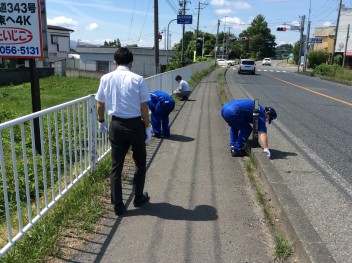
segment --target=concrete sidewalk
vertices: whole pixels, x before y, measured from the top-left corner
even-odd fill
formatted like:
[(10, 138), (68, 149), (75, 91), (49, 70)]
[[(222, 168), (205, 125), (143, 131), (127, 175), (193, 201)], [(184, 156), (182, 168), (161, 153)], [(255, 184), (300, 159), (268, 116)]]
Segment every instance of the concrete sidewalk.
[(166, 139), (154, 139), (148, 147), (148, 169), (145, 189), (151, 197), (150, 203), (140, 208), (134, 208), (131, 202), (132, 198), (130, 184), (124, 189), (128, 211), (123, 217), (116, 217), (112, 210), (101, 222), (102, 226), (92, 239), (86, 240), (86, 245), (70, 262), (196, 262), (273, 262), (274, 244), (262, 214), (262, 208), (258, 205), (244, 165), (245, 158), (235, 158), (231, 157), (228, 145), (229, 128), (220, 115), (221, 106), (216, 85), (218, 71), (214, 71), (197, 85), (188, 101), (180, 103), (172, 114), (171, 137)]

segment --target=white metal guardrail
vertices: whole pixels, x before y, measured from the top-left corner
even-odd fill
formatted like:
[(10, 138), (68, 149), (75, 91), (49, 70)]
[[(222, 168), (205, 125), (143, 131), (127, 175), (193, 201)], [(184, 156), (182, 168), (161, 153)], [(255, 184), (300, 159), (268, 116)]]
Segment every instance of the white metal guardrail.
[[(4, 255), (14, 244), (18, 240), (66, 194), (82, 177), (94, 167), (96, 163), (108, 153), (110, 148), (106, 134), (98, 133), (95, 97), (91, 95), (7, 122), (0, 125), (0, 171), (1, 175), (0, 202), (0, 224), (6, 222), (7, 230), (1, 234), (0, 242), (1, 246), (0, 256)], [(35, 119), (39, 119), (40, 151), (36, 151), (35, 134)]]
[[(5, 225), (4, 229), (0, 228), (0, 258), (22, 237), (86, 174), (92, 170), (97, 162), (110, 152), (110, 146), (107, 134), (98, 133), (98, 128), (96, 108), (96, 101), (93, 95), (81, 98), (10, 121), (0, 124), (0, 225)], [(180, 75), (187, 80), (194, 73), (209, 67), (214, 63), (201, 63), (154, 76), (146, 79), (147, 84), (150, 90), (162, 90), (171, 94), (178, 86), (174, 76)], [(36, 137), (40, 139), (40, 143), (34, 141)]]

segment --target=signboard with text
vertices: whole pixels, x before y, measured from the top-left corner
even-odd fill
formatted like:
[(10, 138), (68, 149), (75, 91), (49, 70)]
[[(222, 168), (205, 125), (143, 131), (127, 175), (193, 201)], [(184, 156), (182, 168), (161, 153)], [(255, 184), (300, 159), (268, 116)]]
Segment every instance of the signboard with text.
[(20, 0), (16, 1), (10, 0), (0, 0), (0, 57), (17, 58), (42, 58), (43, 56), (41, 23), (40, 10), (40, 4), (39, 0)]
[(192, 24), (192, 15), (177, 15), (177, 24)]
[(322, 43), (322, 38), (320, 37), (317, 37), (313, 38), (309, 38), (309, 43)]

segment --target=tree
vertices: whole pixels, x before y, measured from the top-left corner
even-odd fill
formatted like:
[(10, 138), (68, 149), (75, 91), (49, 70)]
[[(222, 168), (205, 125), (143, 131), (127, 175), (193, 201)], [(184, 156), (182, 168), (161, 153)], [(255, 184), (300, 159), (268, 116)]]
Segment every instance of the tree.
[(298, 64), (299, 55), (300, 47), (300, 41), (297, 41), (294, 46), (293, 52), (294, 54), (294, 60), (295, 64)]
[(246, 57), (251, 57), (259, 60), (265, 57), (271, 57), (275, 56), (275, 47), (276, 45), (275, 40), (276, 40), (275, 36), (271, 34), (271, 30), (268, 27), (268, 25), (263, 15), (257, 15), (253, 20), (250, 27), (243, 31), (239, 35), (240, 39), (245, 38), (243, 42), (243, 52)]
[(291, 53), (293, 53), (293, 46), (290, 44), (282, 44), (284, 45), (277, 46), (276, 49), (276, 53), (278, 57), (286, 57)]
[(110, 41), (106, 41), (105, 39), (103, 46), (108, 47), (115, 47), (119, 48), (121, 47), (121, 43), (118, 37), (116, 40)]
[(119, 48), (121, 48), (121, 43), (118, 37), (116, 40), (116, 46)]

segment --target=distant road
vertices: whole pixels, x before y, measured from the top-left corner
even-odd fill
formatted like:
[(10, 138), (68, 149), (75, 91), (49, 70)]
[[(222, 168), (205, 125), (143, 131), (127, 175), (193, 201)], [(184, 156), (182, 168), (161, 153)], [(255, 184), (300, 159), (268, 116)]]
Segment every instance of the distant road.
[(244, 89), (258, 99), (263, 105), (271, 105), (276, 108), (279, 113), (279, 120), (303, 142), (326, 162), (331, 167), (347, 180), (350, 184), (352, 181), (351, 165), (352, 155), (352, 148), (350, 144), (345, 142), (352, 142), (352, 87), (322, 80), (293, 73), (293, 68), (284, 68), (272, 66), (265, 66), (257, 65), (257, 71), (255, 76), (249, 75), (238, 75), (236, 70), (234, 73)]

